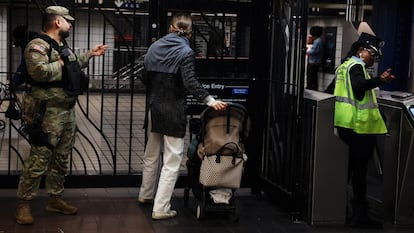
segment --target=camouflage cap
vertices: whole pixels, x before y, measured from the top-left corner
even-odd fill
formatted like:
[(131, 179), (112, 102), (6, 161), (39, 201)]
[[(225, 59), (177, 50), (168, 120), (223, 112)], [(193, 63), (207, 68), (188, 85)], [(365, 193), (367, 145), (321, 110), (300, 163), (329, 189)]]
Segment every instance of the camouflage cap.
[(68, 20), (72, 21), (75, 20), (72, 16), (69, 15), (69, 10), (67, 8), (59, 6), (50, 6), (45, 9), (45, 13), (50, 14), (60, 15), (61, 16)]

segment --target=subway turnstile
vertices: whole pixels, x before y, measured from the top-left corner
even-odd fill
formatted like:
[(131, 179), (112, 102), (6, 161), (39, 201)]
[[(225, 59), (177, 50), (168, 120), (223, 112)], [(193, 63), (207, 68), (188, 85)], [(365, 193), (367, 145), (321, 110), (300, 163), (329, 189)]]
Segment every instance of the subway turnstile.
[(378, 100), (379, 106), (389, 131), (388, 135), (380, 136), (378, 139), (377, 149), (382, 168), (382, 183), (383, 187), (382, 202), (385, 217), (391, 220), (394, 224), (403, 225), (414, 225), (414, 130), (414, 97), (411, 93), (381, 91)]
[(304, 184), (305, 193), (304, 198), (307, 202), (304, 206), (305, 221), (313, 225), (344, 225), (346, 217), (347, 185), (348, 151), (347, 147), (334, 133), (334, 107), (335, 99), (333, 95), (315, 91), (305, 90), (304, 94), (305, 100), (303, 125), (304, 125), (303, 135), (305, 164), (303, 170), (310, 169), (304, 173), (305, 186)]

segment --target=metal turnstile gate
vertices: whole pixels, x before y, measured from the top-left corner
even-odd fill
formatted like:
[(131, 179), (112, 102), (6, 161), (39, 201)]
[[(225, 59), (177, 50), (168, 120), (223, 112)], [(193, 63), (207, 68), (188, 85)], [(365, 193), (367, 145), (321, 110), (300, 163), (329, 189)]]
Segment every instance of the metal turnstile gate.
[(381, 91), (378, 100), (379, 106), (389, 131), (387, 135), (378, 137), (379, 142), (377, 148), (378, 153), (382, 166), (383, 173), (382, 177), (383, 193), (382, 202), (385, 217), (391, 220), (394, 224), (403, 225), (414, 225), (414, 144), (414, 95), (402, 92), (393, 92)]
[(347, 146), (334, 134), (334, 109), (335, 97), (332, 95), (315, 91), (305, 90), (304, 95), (305, 99), (304, 120), (304, 134), (303, 136), (305, 163), (304, 169), (308, 171), (303, 174), (307, 177), (307, 184), (304, 185), (306, 203), (303, 210), (305, 220), (313, 225), (341, 225), (345, 224), (346, 216), (347, 186), (348, 154)]

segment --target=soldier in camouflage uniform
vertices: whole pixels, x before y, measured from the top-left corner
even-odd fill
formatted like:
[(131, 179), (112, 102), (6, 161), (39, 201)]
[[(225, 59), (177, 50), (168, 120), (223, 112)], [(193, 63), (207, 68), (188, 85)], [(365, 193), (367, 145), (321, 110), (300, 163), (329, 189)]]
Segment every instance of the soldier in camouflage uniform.
[[(74, 144), (76, 129), (76, 123), (74, 106), (78, 95), (68, 95), (62, 83), (62, 71), (66, 63), (62, 59), (62, 54), (55, 50), (52, 44), (40, 38), (35, 38), (27, 44), (24, 54), (26, 60), (28, 72), (33, 80), (32, 85), (32, 90), (24, 99), (24, 116), (29, 125), (43, 103), (44, 108), (43, 119), (40, 125), (41, 133), (30, 140), (31, 148), (30, 155), (25, 161), (18, 188), (17, 195), (20, 200), (15, 216), (18, 224), (31, 224), (35, 221), (32, 216), (29, 203), (34, 197), (38, 191), (42, 175), (46, 174), (46, 190), (51, 197), (45, 210), (65, 214), (77, 214), (77, 208), (66, 203), (61, 197), (64, 190), (64, 177), (68, 169), (69, 155)], [(68, 36), (74, 19), (66, 8), (58, 6), (49, 6), (45, 11), (43, 18), (43, 26), (44, 34), (53, 39), (60, 47)], [(107, 45), (98, 45), (89, 51), (77, 57), (71, 50), (66, 59), (77, 61), (82, 69), (87, 66), (90, 57), (103, 55), (106, 49)], [(40, 138), (44, 143), (32, 143), (36, 137)]]

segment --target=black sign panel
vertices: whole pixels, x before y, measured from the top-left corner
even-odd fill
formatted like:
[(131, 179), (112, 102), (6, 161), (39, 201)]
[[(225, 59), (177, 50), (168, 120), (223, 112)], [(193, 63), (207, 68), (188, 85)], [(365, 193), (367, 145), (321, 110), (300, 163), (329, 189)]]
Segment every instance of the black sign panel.
[[(148, 11), (148, 9), (149, 1), (127, 0), (79, 0), (75, 1), (75, 7), (87, 7), (89, 6), (93, 8), (95, 7), (106, 8), (117, 8), (125, 10), (133, 10)], [(61, 6), (65, 6), (70, 8), (74, 5), (73, 0), (61, 0), (60, 3)]]
[[(238, 103), (246, 107), (247, 98), (248, 96), (250, 79), (246, 78), (220, 78), (216, 77), (212, 78), (207, 78), (203, 77), (198, 79), (204, 88), (216, 99), (226, 102)], [(207, 107), (205, 104), (201, 103), (191, 95), (188, 95), (187, 99), (188, 109), (188, 115), (198, 115)]]

